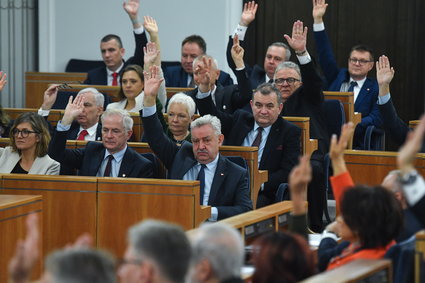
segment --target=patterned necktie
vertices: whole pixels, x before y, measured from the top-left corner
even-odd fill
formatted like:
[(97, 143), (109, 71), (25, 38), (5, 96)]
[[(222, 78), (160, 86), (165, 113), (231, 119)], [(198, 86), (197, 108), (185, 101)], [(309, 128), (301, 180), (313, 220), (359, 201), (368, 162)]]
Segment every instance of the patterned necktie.
[(106, 177), (110, 177), (111, 175), (112, 164), (112, 160), (114, 159), (113, 155), (110, 155), (106, 158), (108, 158), (108, 161), (106, 166), (105, 169), (103, 176)]
[(119, 73), (115, 72), (111, 75), (113, 76), (112, 86), (117, 86), (118, 84), (118, 79), (117, 81), (118, 75), (118, 74)]
[(79, 134), (77, 138), (77, 140), (85, 140), (85, 136), (89, 135), (88, 134), (88, 131), (86, 130), (82, 130)]
[(348, 92), (353, 92), (354, 91), (354, 87), (358, 85), (356, 81), (352, 81), (351, 80), (350, 85), (347, 91)]
[(205, 171), (206, 166), (205, 164), (201, 164), (201, 168), (198, 175), (197, 180), (201, 181), (200, 182), (200, 205), (204, 204), (203, 203), (204, 192), (205, 182), (205, 174), (204, 169)]
[(257, 132), (258, 132), (256, 137), (253, 142), (251, 146), (259, 147), (261, 143), (262, 137), (262, 133), (263, 129), (262, 127), (258, 127)]

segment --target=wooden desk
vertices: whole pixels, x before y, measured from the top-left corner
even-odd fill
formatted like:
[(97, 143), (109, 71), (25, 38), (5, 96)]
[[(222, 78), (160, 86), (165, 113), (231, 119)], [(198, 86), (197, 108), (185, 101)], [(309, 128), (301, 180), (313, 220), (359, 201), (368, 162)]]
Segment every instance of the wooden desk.
[(324, 272), (308, 278), (300, 282), (303, 283), (320, 283), (324, 282), (341, 283), (370, 282), (392, 282), (392, 265), (390, 260), (375, 260), (359, 259), (354, 261), (353, 261), (332, 270)]
[[(0, 260), (0, 282), (8, 282), (8, 265), (16, 250), (16, 246), (18, 239), (24, 239), (26, 235), (26, 219), (27, 215), (34, 213), (39, 215), (40, 233), (41, 237), (43, 237), (42, 221), (43, 209), (43, 202), (41, 196), (23, 195), (12, 195), (0, 194), (0, 249), (1, 253)], [(38, 261), (35, 266), (32, 278), (34, 279), (40, 276), (41, 273), (42, 261)], [(43, 258), (43, 253), (41, 253), (39, 258)], [(5, 193), (2, 189), (1, 193)]]
[(414, 266), (415, 274), (415, 282), (418, 283), (423, 282), (425, 277), (425, 272), (424, 268), (425, 264), (425, 230), (416, 233), (415, 263), (415, 268)]
[(87, 73), (66, 73), (44, 72), (25, 72), (25, 96), (26, 94), (25, 102), (26, 100), (25, 106), (29, 108), (39, 108), (43, 101), (43, 96), (44, 92), (50, 84), (77, 83), (81, 83), (87, 78)]
[[(39, 108), (3, 108), (3, 109), (8, 116), (13, 120), (15, 120), (20, 115), (24, 113), (30, 112), (37, 113)], [(58, 121), (62, 118), (64, 110), (50, 110), (49, 116), (48, 117), (48, 121), (53, 125), (51, 126), (56, 126)]]
[[(167, 87), (166, 90), (167, 98), (168, 100), (175, 94), (179, 92), (183, 92), (184, 93), (192, 90), (195, 88), (181, 88), (171, 87)], [(165, 108), (165, 105), (164, 106)]]
[(318, 147), (318, 143), (317, 139), (311, 139), (310, 136), (310, 117), (295, 117), (285, 116), (282, 118), (298, 126), (301, 130), (301, 148), (302, 154), (308, 153), (311, 155)]

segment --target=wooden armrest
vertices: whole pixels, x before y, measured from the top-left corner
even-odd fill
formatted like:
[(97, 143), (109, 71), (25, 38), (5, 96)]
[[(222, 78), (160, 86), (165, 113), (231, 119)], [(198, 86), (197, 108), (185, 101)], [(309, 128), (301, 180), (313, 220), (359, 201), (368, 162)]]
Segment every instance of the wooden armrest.
[(316, 139), (309, 139), (309, 140), (306, 147), (306, 153), (309, 153), (311, 155), (314, 151), (318, 149), (318, 140)]
[(262, 184), (268, 181), (268, 170), (258, 170), (256, 175), (255, 182), (254, 184), (251, 184), (251, 199), (253, 203), (253, 207), (255, 210), (259, 191)]
[(198, 215), (198, 219), (194, 220), (196, 221), (196, 226), (198, 226), (203, 222), (207, 220), (207, 219), (211, 217), (211, 206), (200, 206), (200, 213)]

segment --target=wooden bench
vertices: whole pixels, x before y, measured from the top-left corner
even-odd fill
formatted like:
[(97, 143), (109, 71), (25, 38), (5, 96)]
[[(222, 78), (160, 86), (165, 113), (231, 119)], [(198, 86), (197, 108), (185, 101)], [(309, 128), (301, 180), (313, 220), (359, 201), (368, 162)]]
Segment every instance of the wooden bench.
[(185, 93), (194, 89), (195, 88), (181, 88), (171, 87), (167, 87), (166, 90), (167, 97), (168, 101), (174, 94), (181, 92)]
[[(3, 109), (8, 116), (13, 120), (17, 119), (21, 114), (29, 112), (37, 113), (39, 108), (3, 108)], [(56, 126), (58, 121), (62, 119), (63, 114), (63, 110), (51, 110), (48, 117), (48, 121), (54, 126)]]
[(25, 106), (29, 108), (37, 108), (41, 106), (43, 102), (43, 96), (44, 92), (50, 84), (61, 84), (65, 83), (72, 84), (81, 84), (87, 78), (87, 73), (83, 73), (47, 72), (25, 72), (25, 102), (26, 100)]
[(414, 266), (415, 274), (415, 282), (420, 283), (418, 282), (423, 282), (425, 277), (425, 230), (416, 233), (416, 237), (415, 258), (415, 268)]
[(317, 139), (311, 139), (310, 136), (310, 117), (296, 117), (284, 116), (282, 118), (298, 126), (301, 130), (301, 151), (302, 155), (307, 153), (311, 155), (318, 147), (318, 143)]
[(390, 260), (378, 260), (358, 259), (341, 266), (332, 270), (324, 272), (308, 278), (300, 282), (303, 283), (320, 283), (324, 282), (341, 283), (370, 282), (385, 282), (392, 283), (392, 265)]
[[(43, 200), (41, 196), (37, 195), (0, 195), (0, 249), (1, 253), (0, 260), (0, 282), (8, 282), (8, 267), (10, 259), (12, 258), (16, 251), (16, 246), (18, 239), (24, 239), (26, 235), (26, 217), (30, 214), (35, 214), (39, 215), (40, 234), (42, 239), (44, 235), (42, 226), (43, 206)], [(41, 274), (42, 261), (38, 260), (34, 267), (33, 273), (33, 279), (38, 278)], [(43, 258), (43, 253), (41, 253), (39, 258)]]

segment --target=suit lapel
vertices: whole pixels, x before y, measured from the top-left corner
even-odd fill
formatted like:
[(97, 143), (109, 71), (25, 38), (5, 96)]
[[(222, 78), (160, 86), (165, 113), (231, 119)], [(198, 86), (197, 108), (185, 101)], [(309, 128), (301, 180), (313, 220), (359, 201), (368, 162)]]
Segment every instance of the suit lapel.
[(227, 174), (226, 169), (227, 168), (226, 159), (220, 155), (218, 161), (216, 169), (213, 180), (211, 186), (208, 202), (208, 204), (215, 203), (216, 198), (219, 191), (225, 179)]
[[(96, 176), (99, 170), (105, 155), (105, 151), (106, 149), (102, 146), (104, 145), (99, 145), (98, 150), (95, 150), (99, 153), (93, 152), (94, 154), (89, 156), (91, 157), (93, 167), (89, 168), (94, 171), (92, 173), (91, 171), (91, 176)], [(87, 147), (89, 144), (86, 145), (85, 153), (87, 153)], [(90, 143), (92, 143), (91, 141)]]
[(220, 111), (224, 111), (227, 109), (223, 109), (224, 99), (223, 90), (223, 86), (222, 88), (221, 84), (217, 84), (216, 86), (216, 90), (214, 96), (215, 96), (216, 108)]
[(130, 147), (127, 146), (127, 148), (122, 160), (118, 175), (118, 177), (130, 177), (132, 172), (132, 168), (133, 170), (135, 167), (133, 164), (134, 157), (133, 152), (132, 153)]
[(368, 96), (372, 86), (369, 80), (367, 78), (366, 80), (361, 88), (357, 98), (355, 102), (355, 109), (358, 109), (359, 105), (362, 105), (364, 99)]

